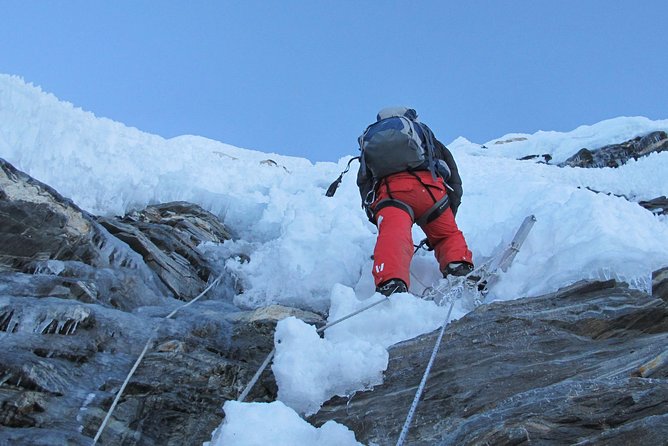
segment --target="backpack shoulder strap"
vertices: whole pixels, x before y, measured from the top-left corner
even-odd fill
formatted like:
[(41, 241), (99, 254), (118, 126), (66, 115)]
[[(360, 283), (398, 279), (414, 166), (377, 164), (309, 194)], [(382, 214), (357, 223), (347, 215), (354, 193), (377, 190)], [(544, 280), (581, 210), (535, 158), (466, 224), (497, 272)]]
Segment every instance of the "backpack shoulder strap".
[(427, 156), (428, 166), (428, 170), (431, 171), (433, 179), (436, 180), (437, 174), (435, 151), (434, 135), (430, 128), (425, 124), (420, 122), (414, 121), (414, 123), (420, 130), (423, 136), (425, 147), (424, 146)]
[(358, 142), (360, 154), (357, 158), (359, 159), (360, 163), (360, 170), (361, 174), (365, 176), (368, 174), (365, 160), (364, 151), (364, 141), (371, 127), (379, 121), (375, 123), (369, 124), (364, 131), (358, 138)]

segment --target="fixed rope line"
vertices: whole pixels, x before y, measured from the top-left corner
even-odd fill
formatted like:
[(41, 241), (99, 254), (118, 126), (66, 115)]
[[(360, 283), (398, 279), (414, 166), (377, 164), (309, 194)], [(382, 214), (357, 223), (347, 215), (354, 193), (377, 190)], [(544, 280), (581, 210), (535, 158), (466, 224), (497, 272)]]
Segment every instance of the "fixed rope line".
[[(268, 355), (262, 364), (237, 400), (239, 402), (243, 402), (246, 398), (255, 384), (274, 356), (276, 352), (275, 347)], [(317, 334), (327, 329), (354, 316), (367, 310), (381, 303), (389, 300), (389, 297), (384, 297), (377, 301), (351, 313), (341, 318), (329, 323), (316, 330)]]
[[(412, 256), (414, 257), (417, 252), (426, 245), (429, 247), (428, 238), (424, 238), (418, 245), (413, 245), (415, 249), (413, 252)], [(430, 286), (427, 285), (421, 280), (411, 271), (410, 272), (411, 277), (423, 287), (423, 294)], [(429, 251), (432, 249), (428, 248), (424, 248)]]
[[(148, 351), (149, 347), (153, 340), (158, 327), (156, 327), (144, 347), (141, 353), (135, 362), (122, 385), (117, 393), (115, 398), (96, 434), (92, 443), (94, 446), (98, 441), (123, 393), (127, 385), (144, 357)], [(163, 320), (171, 318), (180, 310), (194, 303), (198, 300), (220, 282), (224, 273), (221, 273), (208, 287), (192, 300), (178, 307), (163, 318)]]
[(455, 301), (453, 300), (445, 320), (442, 326), (438, 337), (433, 349), (432, 354), (417, 390), (407, 416), (399, 437), (395, 446), (402, 446), (404, 442), (421, 396), (423, 392), (430, 372), (441, 344), (444, 333), (454, 306)]
[(412, 272), (410, 272), (410, 274), (414, 281), (418, 282), (423, 288), (423, 291), (430, 287), (427, 285), (421, 280)]

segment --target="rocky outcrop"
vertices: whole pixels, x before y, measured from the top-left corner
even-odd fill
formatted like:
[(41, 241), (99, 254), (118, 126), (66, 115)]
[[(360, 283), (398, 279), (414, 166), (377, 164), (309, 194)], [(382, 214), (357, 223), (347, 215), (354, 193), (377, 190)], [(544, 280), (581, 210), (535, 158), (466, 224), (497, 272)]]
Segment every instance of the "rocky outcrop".
[[(184, 444), (200, 444), (211, 439), (211, 434), (223, 420), (222, 406), (225, 401), (236, 399), (259, 367), (261, 362), (273, 348), (273, 335), (277, 321), (289, 316), (296, 316), (312, 323), (321, 322), (320, 316), (294, 309), (276, 306), (270, 311), (241, 312), (219, 303), (208, 301), (180, 316), (175, 326), (161, 332), (125, 390), (121, 402), (114, 411), (113, 422), (108, 425), (101, 438), (101, 444), (124, 445)], [(101, 398), (96, 405), (88, 404), (80, 416), (85, 437), (94, 437), (122, 381), (113, 378), (101, 385)], [(273, 376), (268, 374), (260, 384), (255, 386), (249, 396), (255, 401), (269, 402), (276, 399), (277, 389)]]
[(663, 268), (654, 272), (652, 276), (652, 295), (665, 301), (668, 302), (668, 266), (667, 268)]
[[(668, 308), (665, 302), (611, 281), (600, 283), (583, 283), (543, 297), (496, 303), (480, 307), (448, 327), (405, 444), (417, 445), (516, 444), (656, 445), (668, 442), (668, 362), (661, 359), (668, 344)], [(335, 398), (310, 420), (319, 425), (331, 418), (354, 429), (358, 440), (366, 444), (395, 444), (437, 336), (433, 333), (392, 347), (389, 367), (385, 374), (385, 382), (371, 391), (358, 393), (349, 398)]]
[(0, 229), (0, 244), (2, 248), (0, 259), (0, 270), (20, 271), (33, 268), (36, 262), (52, 259), (78, 261), (94, 266), (102, 267), (108, 265), (113, 252), (104, 257), (104, 236), (90, 215), (86, 213), (48, 186), (39, 182), (0, 159), (0, 218), (2, 222)]
[(121, 218), (99, 218), (98, 221), (113, 235), (124, 242), (142, 257), (145, 263), (153, 270), (168, 289), (180, 299), (191, 300), (203, 290), (209, 278), (216, 271), (217, 266), (212, 264), (196, 248), (204, 242), (221, 243), (231, 238), (229, 232), (214, 215), (193, 204), (181, 202), (175, 202), (150, 206), (141, 211), (131, 213)]
[(52, 188), (34, 179), (0, 158), (0, 258), (0, 272), (4, 276), (0, 289), (21, 294), (29, 291), (36, 297), (55, 296), (113, 307), (125, 310), (131, 310), (139, 306), (160, 303), (167, 290), (139, 256), (98, 224), (94, 217), (79, 208)]
[[(619, 144), (614, 144), (591, 150), (584, 148), (574, 155), (558, 165), (560, 167), (583, 167), (587, 168), (602, 167), (618, 167), (624, 164), (630, 159), (637, 159), (648, 155), (652, 153), (661, 152), (668, 149), (668, 134), (663, 131), (656, 131), (644, 136), (640, 136)], [(657, 215), (668, 215), (668, 200), (664, 195), (648, 200), (641, 200), (636, 202), (642, 207)], [(549, 154), (538, 155), (534, 154), (519, 158), (519, 160), (533, 160), (538, 163), (548, 164), (552, 158)], [(622, 195), (614, 195), (630, 201), (637, 201)], [(601, 191), (585, 187), (595, 193), (601, 193)]]
[[(57, 444), (90, 445), (123, 382), (147, 340), (152, 339), (149, 350), (133, 376), (100, 439), (100, 444), (114, 445), (199, 444), (210, 439), (212, 431), (222, 422), (221, 406), (226, 400), (235, 399), (273, 347), (273, 334), (277, 320), (294, 315), (314, 323), (320, 321), (318, 316), (287, 308), (276, 307), (272, 312), (240, 312), (223, 302), (207, 301), (186, 309), (174, 320), (163, 320), (153, 315), (132, 314), (85, 305), (48, 302), (49, 307), (68, 312), (65, 323), (43, 323), (44, 330), (35, 330), (32, 325), (0, 333), (0, 368), (2, 379), (0, 389), (0, 444), (52, 445)], [(249, 395), (254, 401), (274, 401), (278, 390), (270, 374)], [(15, 314), (22, 308), (11, 300), (11, 311)]]
[[(321, 325), (320, 316), (280, 306), (245, 313), (232, 305), (233, 280), (197, 249), (201, 242), (224, 243), (231, 235), (215, 216), (190, 203), (170, 203), (152, 206), (121, 218), (94, 218), (52, 189), (0, 160), (0, 361), (0, 444), (52, 445), (57, 444), (90, 445), (126, 375), (148, 341), (149, 350), (128, 385), (99, 442), (105, 445), (197, 444), (206, 441), (224, 417), (220, 409), (225, 400), (236, 398), (273, 346), (273, 333), (277, 320), (292, 315)], [(220, 284), (195, 305), (181, 309), (175, 319), (165, 319), (166, 315), (194, 297), (222, 272)], [(277, 391), (270, 375), (249, 396), (257, 401), (273, 401)]]
[(668, 199), (665, 195), (651, 200), (640, 201), (639, 205), (649, 210), (654, 214), (659, 215), (664, 215), (668, 214)]
[(644, 136), (640, 136), (628, 141), (618, 144), (609, 145), (596, 149), (591, 149), (583, 148), (570, 158), (559, 164), (559, 166), (584, 167), (618, 167), (624, 164), (630, 159), (636, 159), (655, 152), (661, 152), (668, 149), (668, 135), (663, 131), (656, 131)]
[(522, 161), (529, 160), (536, 160), (537, 163), (541, 163), (548, 164), (552, 160), (552, 156), (549, 154), (543, 154), (541, 155), (528, 155), (520, 158), (518, 159)]

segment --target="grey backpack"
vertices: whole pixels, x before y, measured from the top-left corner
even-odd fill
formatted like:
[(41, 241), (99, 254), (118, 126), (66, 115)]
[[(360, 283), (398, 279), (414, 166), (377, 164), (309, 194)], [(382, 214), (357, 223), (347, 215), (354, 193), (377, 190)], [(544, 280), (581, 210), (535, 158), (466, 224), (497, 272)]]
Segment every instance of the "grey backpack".
[(427, 127), (417, 121), (417, 114), (415, 110), (402, 107), (382, 109), (377, 116), (377, 122), (368, 126), (364, 132), (358, 139), (361, 155), (350, 160), (346, 168), (328, 189), (326, 196), (333, 196), (341, 181), (342, 177), (348, 170), (352, 161), (359, 158), (361, 175), (371, 177), (375, 185), (381, 178), (392, 174), (405, 171), (430, 170), (434, 176), (441, 176), (445, 181), (449, 177), (450, 171), (444, 161), (437, 160), (434, 154), (435, 149), (432, 133)]
[(358, 139), (361, 152), (361, 163), (364, 174), (369, 173), (375, 179), (379, 179), (388, 175), (404, 171), (428, 168), (431, 156), (427, 147), (424, 132), (419, 123), (402, 116), (391, 116), (370, 125)]

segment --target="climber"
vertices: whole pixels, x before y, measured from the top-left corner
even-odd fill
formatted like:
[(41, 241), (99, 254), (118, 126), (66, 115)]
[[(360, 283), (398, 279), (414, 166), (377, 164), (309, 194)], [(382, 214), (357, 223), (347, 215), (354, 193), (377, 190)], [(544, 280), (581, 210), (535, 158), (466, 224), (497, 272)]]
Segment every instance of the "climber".
[(455, 215), (461, 201), (462, 183), (452, 154), (442, 143), (435, 138), (428, 126), (418, 121), (416, 110), (404, 107), (392, 107), (381, 110), (377, 116), (377, 121), (369, 126), (359, 138), (361, 154), (357, 182), (362, 199), (362, 205), (371, 221), (378, 227), (378, 233), (374, 252), (373, 275), (377, 292), (387, 296), (397, 292), (407, 292), (410, 284), (409, 270), (413, 252), (413, 244), (411, 230), (413, 223), (417, 223), (426, 234), (429, 245), (433, 250), (443, 276), (465, 276), (473, 270), (472, 254), (455, 220)]

